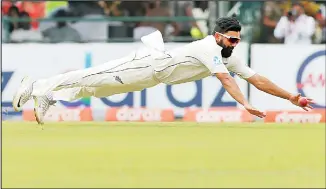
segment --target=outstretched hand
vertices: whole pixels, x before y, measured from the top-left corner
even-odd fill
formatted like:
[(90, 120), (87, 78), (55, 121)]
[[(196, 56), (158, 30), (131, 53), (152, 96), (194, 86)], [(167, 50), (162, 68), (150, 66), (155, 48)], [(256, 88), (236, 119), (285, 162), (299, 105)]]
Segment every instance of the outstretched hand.
[(302, 95), (300, 93), (296, 95), (292, 95), (289, 99), (290, 102), (295, 105), (300, 107), (306, 111), (309, 111), (309, 109), (313, 109), (314, 108), (310, 105), (314, 104), (313, 100), (310, 98), (306, 98), (307, 100), (307, 104), (304, 106), (301, 105), (299, 101), (300, 101), (300, 98), (304, 98), (300, 96)]
[(267, 115), (265, 113), (253, 107), (249, 104), (244, 106), (247, 111), (251, 114), (256, 116), (260, 118), (263, 118)]

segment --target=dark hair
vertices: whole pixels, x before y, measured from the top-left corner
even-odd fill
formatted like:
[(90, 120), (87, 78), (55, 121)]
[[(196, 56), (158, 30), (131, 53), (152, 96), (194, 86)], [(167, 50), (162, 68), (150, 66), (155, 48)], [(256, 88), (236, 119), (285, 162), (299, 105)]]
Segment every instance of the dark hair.
[[(19, 12), (20, 12), (17, 6), (13, 5), (11, 6), (10, 6), (8, 10), (8, 14), (12, 14), (11, 13), (12, 11), (16, 12), (19, 16)], [(10, 16), (10, 15), (9, 15), (9, 16)]]
[[(54, 15), (55, 18), (59, 18), (68, 17), (69, 15), (67, 11), (63, 9), (61, 9), (57, 11)], [(64, 27), (68, 24), (64, 21), (58, 21), (57, 23), (57, 27), (60, 28)]]
[(67, 11), (63, 9), (59, 9), (53, 16), (56, 18), (67, 17), (68, 16), (68, 12)]
[(28, 12), (24, 11), (20, 12), (20, 17), (30, 17)]
[(229, 31), (241, 31), (241, 26), (238, 20), (234, 17), (221, 17), (216, 20), (216, 24), (214, 30), (212, 34), (214, 35), (216, 33), (214, 32), (225, 33)]
[[(14, 5), (11, 5), (8, 10), (7, 16), (8, 15), (9, 17), (13, 16), (12, 13), (16, 13), (16, 14), (18, 15), (15, 15), (19, 17), (19, 13), (20, 15), (18, 7)], [(10, 34), (11, 33), (15, 30), (14, 24), (16, 22), (17, 24), (17, 21), (10, 21), (9, 24), (8, 29)]]
[[(32, 27), (31, 26), (30, 22), (19, 22), (18, 25), (19, 25), (18, 27), (24, 30), (28, 30)], [(30, 18), (29, 13), (25, 11), (23, 11), (20, 13), (20, 17), (23, 18)]]

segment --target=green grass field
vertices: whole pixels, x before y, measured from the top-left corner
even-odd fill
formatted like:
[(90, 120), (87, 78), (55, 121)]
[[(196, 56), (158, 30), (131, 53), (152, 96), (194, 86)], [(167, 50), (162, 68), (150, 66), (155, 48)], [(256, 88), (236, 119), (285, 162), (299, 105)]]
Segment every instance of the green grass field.
[(325, 124), (266, 124), (262, 123), (242, 124), (201, 124), (180, 122), (176, 123), (131, 123), (99, 122), (77, 123), (47, 123), (44, 131), (34, 123), (16, 122), (3, 122), (2, 133), (2, 177), (3, 187), (40, 187), (44, 188), (75, 187), (182, 187), (300, 187), (325, 187)]

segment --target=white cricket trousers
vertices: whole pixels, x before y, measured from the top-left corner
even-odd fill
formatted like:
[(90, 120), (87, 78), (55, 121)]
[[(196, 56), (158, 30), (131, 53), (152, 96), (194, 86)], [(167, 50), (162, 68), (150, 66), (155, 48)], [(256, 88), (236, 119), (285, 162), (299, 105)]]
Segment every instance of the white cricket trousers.
[(135, 53), (130, 54), (130, 55), (120, 59), (115, 60), (93, 67), (81, 70), (73, 71), (69, 72), (45, 79), (41, 79), (34, 82), (32, 96), (42, 96), (53, 92), (53, 100), (57, 100), (72, 101), (80, 98), (93, 96), (96, 97), (106, 97), (117, 94), (135, 91), (140, 91), (146, 88), (153, 87), (161, 82), (155, 77), (153, 68), (150, 63), (153, 61), (152, 57), (148, 54), (142, 55), (138, 55)]

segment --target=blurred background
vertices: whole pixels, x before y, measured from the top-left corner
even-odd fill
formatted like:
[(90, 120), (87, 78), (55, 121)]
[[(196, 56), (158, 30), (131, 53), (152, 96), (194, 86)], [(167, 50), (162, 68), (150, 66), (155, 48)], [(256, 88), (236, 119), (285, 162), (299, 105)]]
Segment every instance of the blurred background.
[[(1, 0), (1, 6), (1, 63), (2, 67), (1, 98), (2, 114), (1, 137), (2, 179), (4, 188), (116, 188), (120, 187), (131, 188), (187, 188), (242, 188), (325, 188), (325, 98), (326, 31), (325, 20), (325, 1), (154, 1), (15, 1)], [(211, 34), (216, 19), (223, 16), (236, 16), (242, 24), (241, 41), (233, 52), (242, 62), (291, 93), (300, 93), (315, 100), (314, 111), (305, 112), (285, 100), (263, 93), (235, 75), (238, 85), (252, 105), (267, 112), (266, 119), (258, 119), (248, 114), (224, 89), (218, 79), (210, 77), (198, 81), (170, 86), (162, 84), (140, 91), (100, 98), (85, 98), (70, 102), (60, 101), (46, 113), (44, 131), (35, 123), (33, 99), (26, 104), (22, 112), (15, 112), (12, 107), (12, 99), (23, 77), (27, 75), (35, 79), (46, 78), (70, 71), (92, 67), (126, 55), (142, 46), (139, 38), (159, 29), (164, 36), (166, 50), (171, 50)], [(284, 124), (280, 122), (293, 122)]]
[[(254, 1), (250, 2), (240, 1), (149, 1), (15, 1), (3, 0), (1, 9), (3, 18), (2, 27), (2, 41), (8, 43), (34, 41), (46, 43), (69, 42), (104, 42), (117, 41), (122, 42), (138, 40), (142, 36), (155, 30), (159, 30), (163, 33), (167, 40), (174, 41), (191, 41), (202, 37), (210, 33), (216, 18), (223, 16), (236, 16), (241, 22), (243, 26), (243, 41), (251, 43), (284, 43), (283, 39), (279, 39), (272, 33), (282, 16), (289, 16), (295, 3), (289, 0), (280, 2), (270, 1)], [(298, 1), (301, 5), (306, 15), (312, 17), (315, 21), (315, 31), (311, 37), (312, 39), (311, 43), (316, 44), (325, 43), (325, 1)], [(199, 29), (200, 33), (196, 34), (195, 29)]]
[[(2, 96), (3, 115), (8, 119), (23, 119), (22, 114), (12, 111), (11, 100), (14, 92), (19, 85), (20, 79), (26, 74), (38, 78), (46, 77), (77, 69), (81, 69), (97, 65), (125, 55), (141, 45), (139, 41), (141, 37), (157, 30), (161, 30), (168, 50), (202, 38), (211, 34), (216, 19), (223, 16), (234, 16), (238, 18), (242, 26), (241, 36), (242, 40), (235, 53), (245, 63), (257, 71), (291, 92), (299, 92), (316, 100), (316, 108), (325, 108), (325, 49), (326, 37), (325, 14), (325, 1), (254, 1), (248, 2), (240, 1), (100, 1), (14, 1), (2, 0), (2, 25)], [(64, 102), (59, 103), (59, 107), (90, 107), (94, 118), (101, 120), (107, 119), (105, 113), (109, 107), (139, 107), (165, 109), (172, 110), (176, 118), (183, 118), (188, 108), (235, 108), (240, 107), (225, 91), (215, 78), (208, 78), (200, 81), (183, 84), (176, 87), (161, 85), (144, 91), (118, 95), (100, 99), (87, 98), (72, 103)], [(266, 95), (237, 78), (241, 89), (254, 106), (266, 110), (299, 110), (286, 101)], [(31, 103), (26, 109), (32, 109)], [(212, 85), (217, 87), (212, 90)]]

